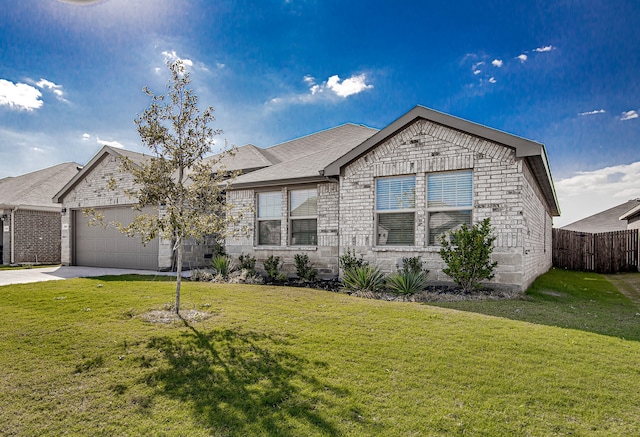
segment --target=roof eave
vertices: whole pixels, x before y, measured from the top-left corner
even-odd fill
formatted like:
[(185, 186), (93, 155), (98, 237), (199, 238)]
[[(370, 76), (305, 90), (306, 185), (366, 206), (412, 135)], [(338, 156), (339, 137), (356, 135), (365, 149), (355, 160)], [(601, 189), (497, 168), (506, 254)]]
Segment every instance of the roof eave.
[(637, 215), (640, 215), (640, 205), (637, 206), (628, 211), (619, 218), (619, 220), (627, 220)]
[(279, 186), (290, 185), (296, 185), (323, 182), (333, 182), (320, 175), (316, 176), (311, 176), (296, 178), (290, 178), (273, 180), (249, 182), (232, 182), (230, 190), (240, 189), (259, 188)]

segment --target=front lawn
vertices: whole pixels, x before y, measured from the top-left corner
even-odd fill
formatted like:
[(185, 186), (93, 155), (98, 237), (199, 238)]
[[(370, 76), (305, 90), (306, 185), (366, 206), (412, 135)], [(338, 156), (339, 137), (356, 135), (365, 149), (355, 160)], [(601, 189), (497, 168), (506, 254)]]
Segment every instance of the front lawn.
[[(537, 284), (528, 300), (514, 302), (497, 317), (488, 315), (492, 302), (464, 302), (464, 311), (425, 304), (384, 302), (301, 288), (197, 283), (183, 283), (183, 309), (205, 312), (201, 321), (164, 324), (146, 322), (144, 314), (170, 305), (175, 284), (140, 277), (81, 279), (0, 287), (0, 435), (164, 435), (215, 436), (266, 435), (284, 436), (331, 435), (355, 436), (460, 435), (640, 435), (640, 344), (638, 332), (639, 316), (619, 325), (612, 320), (581, 328), (577, 317), (570, 317), (565, 328), (562, 308), (603, 302), (591, 293), (604, 286), (598, 277), (580, 282), (569, 272), (564, 283), (552, 271), (549, 283)], [(620, 298), (611, 292), (609, 309), (616, 306)], [(633, 304), (619, 304), (640, 313)]]

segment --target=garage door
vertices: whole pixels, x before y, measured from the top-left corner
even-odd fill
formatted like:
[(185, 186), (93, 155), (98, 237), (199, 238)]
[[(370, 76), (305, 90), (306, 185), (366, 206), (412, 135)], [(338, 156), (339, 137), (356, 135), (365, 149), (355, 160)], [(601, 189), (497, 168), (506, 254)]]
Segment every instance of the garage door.
[[(85, 217), (81, 211), (74, 211), (75, 232), (74, 237), (74, 264), (80, 266), (90, 266), (116, 268), (145, 269), (158, 270), (158, 242), (157, 238), (143, 246), (139, 237), (130, 237), (111, 227), (95, 226), (88, 226), (89, 219)], [(96, 212), (103, 213), (106, 222), (117, 221), (124, 224), (131, 223), (135, 214), (140, 214), (129, 207), (101, 208), (96, 208)], [(151, 208), (148, 213), (154, 213)]]

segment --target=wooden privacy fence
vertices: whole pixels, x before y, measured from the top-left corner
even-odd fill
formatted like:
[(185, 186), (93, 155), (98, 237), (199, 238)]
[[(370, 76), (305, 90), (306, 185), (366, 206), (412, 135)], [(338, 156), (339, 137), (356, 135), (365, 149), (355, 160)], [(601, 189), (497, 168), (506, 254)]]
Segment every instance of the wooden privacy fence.
[(594, 271), (600, 273), (613, 273), (638, 270), (639, 262), (639, 230), (618, 231), (602, 233), (586, 233), (553, 228), (552, 246), (553, 266), (573, 270)]

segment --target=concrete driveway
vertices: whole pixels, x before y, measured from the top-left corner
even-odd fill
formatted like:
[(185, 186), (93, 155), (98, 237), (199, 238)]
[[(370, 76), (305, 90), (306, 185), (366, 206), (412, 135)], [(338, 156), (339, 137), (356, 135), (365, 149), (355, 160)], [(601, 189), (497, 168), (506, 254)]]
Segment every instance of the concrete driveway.
[(90, 277), (110, 275), (118, 275), (133, 274), (162, 276), (171, 275), (175, 276), (175, 272), (161, 272), (146, 270), (140, 270), (118, 269), (94, 267), (68, 266), (57, 266), (55, 267), (50, 267), (0, 271), (0, 286), (23, 283), (28, 283), (84, 277)]

